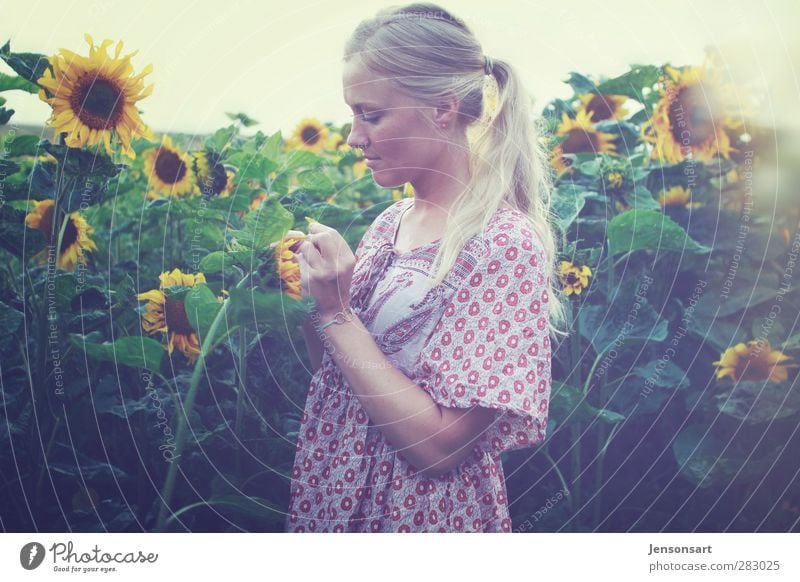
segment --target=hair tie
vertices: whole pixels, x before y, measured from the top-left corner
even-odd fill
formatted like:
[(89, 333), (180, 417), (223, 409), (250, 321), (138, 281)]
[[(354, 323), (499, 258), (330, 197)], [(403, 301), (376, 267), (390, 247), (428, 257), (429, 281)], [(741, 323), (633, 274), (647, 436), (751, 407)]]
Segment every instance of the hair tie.
[(492, 59), (488, 55), (484, 55), (485, 63), (484, 68), (486, 76), (487, 75), (491, 75), (493, 70), (493, 63)]

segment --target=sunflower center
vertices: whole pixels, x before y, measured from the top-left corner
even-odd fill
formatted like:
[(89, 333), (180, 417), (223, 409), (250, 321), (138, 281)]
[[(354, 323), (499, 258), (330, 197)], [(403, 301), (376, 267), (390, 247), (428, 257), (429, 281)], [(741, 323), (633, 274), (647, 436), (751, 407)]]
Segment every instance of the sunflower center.
[(63, 254), (72, 245), (78, 241), (79, 236), (79, 232), (74, 222), (73, 218), (69, 217), (66, 227), (59, 252), (59, 254)]
[(614, 104), (611, 100), (605, 99), (599, 95), (595, 95), (588, 103), (585, 109), (589, 113), (593, 113), (592, 120), (593, 122), (597, 122), (609, 119), (614, 116), (615, 110)]
[(227, 185), (227, 174), (224, 167), (220, 164), (216, 164), (209, 169), (209, 172), (205, 173), (200, 177), (202, 182), (201, 186), (205, 194), (210, 195), (218, 195), (224, 191)]
[(159, 148), (154, 167), (156, 174), (161, 181), (167, 184), (175, 184), (181, 181), (186, 174), (187, 170), (185, 163), (175, 152), (165, 148)]
[(70, 99), (71, 108), (83, 123), (92, 129), (102, 130), (114, 128), (118, 123), (122, 115), (124, 104), (124, 95), (122, 91), (115, 83), (103, 78), (94, 78), (86, 75), (79, 82)]
[(164, 314), (168, 330), (177, 334), (188, 335), (195, 332), (187, 317), (183, 301), (176, 299), (166, 298), (164, 308)]
[(560, 144), (562, 148), (562, 153), (574, 153), (597, 152), (599, 147), (595, 132), (588, 132), (583, 129), (577, 128), (569, 130), (567, 139)]
[(572, 286), (576, 285), (579, 281), (578, 277), (573, 273), (571, 272), (566, 275), (565, 279), (567, 284), (571, 286)]
[[(54, 210), (52, 205), (41, 215), (39, 229), (45, 237), (48, 245), (53, 244), (54, 237), (57, 239), (60, 229), (60, 224), (55, 227), (59, 230), (53, 231), (53, 222)], [(63, 254), (72, 245), (79, 239), (79, 231), (75, 224), (74, 218), (70, 217), (67, 222), (60, 249), (59, 250), (59, 255)]]
[(315, 127), (311, 126), (306, 126), (308, 127), (303, 128), (300, 134), (302, 141), (307, 145), (312, 146), (316, 144), (319, 140), (321, 135), (319, 131)]
[(709, 139), (714, 137), (714, 122), (710, 106), (707, 102), (707, 96), (699, 85), (692, 85), (681, 88), (677, 96), (670, 105), (669, 116), (672, 135), (675, 141), (689, 147), (706, 143)]

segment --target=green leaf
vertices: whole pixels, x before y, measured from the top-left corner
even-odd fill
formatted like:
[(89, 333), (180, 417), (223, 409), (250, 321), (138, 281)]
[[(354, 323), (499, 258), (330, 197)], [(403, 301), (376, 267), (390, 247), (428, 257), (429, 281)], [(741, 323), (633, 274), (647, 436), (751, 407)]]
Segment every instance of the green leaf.
[(303, 167), (308, 167), (312, 168), (326, 163), (326, 160), (320, 156), (312, 152), (305, 150), (294, 150), (290, 152), (281, 168), (281, 172), (290, 172)]
[(216, 152), (221, 152), (225, 146), (230, 144), (237, 132), (237, 128), (234, 124), (225, 128), (220, 128), (210, 137), (206, 140), (205, 145), (213, 151)]
[(634, 189), (634, 190), (625, 196), (627, 203), (634, 208), (632, 209), (645, 210), (651, 210), (660, 211), (661, 207), (657, 200), (653, 196), (651, 192), (645, 187), (638, 184)]
[(272, 160), (278, 159), (281, 152), (282, 138), (281, 130), (279, 130), (267, 138), (263, 145), (261, 147), (261, 152)]
[(586, 190), (582, 190), (580, 186), (573, 184), (566, 184), (558, 187), (553, 198), (552, 205), (552, 210), (555, 215), (557, 224), (562, 232), (566, 232), (578, 216), (583, 208), (589, 195), (594, 193)]
[(65, 443), (58, 442), (57, 446), (62, 450), (67, 449), (59, 456), (69, 459), (68, 461), (48, 461), (48, 469), (60, 474), (84, 481), (101, 480), (107, 483), (113, 481), (117, 483), (121, 480), (128, 479), (129, 475), (122, 469), (110, 463), (106, 460), (100, 461), (91, 458), (82, 452)]
[(637, 250), (649, 250), (703, 253), (710, 252), (711, 249), (690, 238), (684, 229), (670, 218), (658, 211), (634, 209), (618, 215), (609, 223), (607, 234), (610, 254), (614, 255), (619, 253)]
[(15, 110), (2, 107), (2, 103), (0, 103), (0, 126), (7, 124), (8, 122), (15, 112)]
[(0, 301), (0, 329), (4, 332), (0, 336), (0, 348), (5, 350), (15, 339), (17, 330), (20, 326), (24, 318), (24, 314)]
[(609, 305), (591, 305), (583, 307), (579, 313), (581, 335), (590, 341), (598, 354), (608, 352), (612, 347), (618, 350), (628, 342), (662, 341), (667, 338), (668, 322), (660, 318), (645, 298), (654, 282), (652, 278), (645, 277), (640, 281), (632, 274), (625, 277), (609, 300)]
[(292, 334), (294, 330), (311, 311), (312, 304), (310, 299), (298, 301), (279, 291), (269, 291), (265, 292), (247, 288), (232, 288), (228, 299), (230, 303), (229, 312), (229, 320), (234, 323), (256, 329), (263, 333), (268, 332), (287, 334)]
[(42, 54), (28, 53), (12, 53), (10, 50), (10, 39), (0, 50), (0, 57), (19, 75), (32, 83), (36, 83), (38, 79), (42, 77), (45, 69), (49, 67), (49, 62), (46, 56)]
[(597, 92), (601, 94), (612, 95), (623, 95), (638, 100), (642, 100), (642, 89), (646, 87), (652, 89), (653, 85), (657, 82), (660, 74), (660, 67), (649, 65), (633, 65), (630, 71), (618, 77), (606, 81), (600, 84), (597, 88)]
[(644, 365), (636, 365), (619, 386), (607, 385), (600, 391), (604, 401), (608, 401), (614, 408), (621, 411), (627, 416), (638, 414), (647, 414), (659, 411), (666, 400), (672, 396), (675, 390), (685, 389), (689, 384), (684, 370), (669, 360), (662, 360), (659, 355), (649, 358), (639, 356), (639, 361), (645, 361)]
[(225, 112), (227, 117), (232, 120), (237, 120), (245, 127), (250, 127), (258, 124), (259, 122), (251, 118), (243, 113), (233, 113)]
[(725, 482), (736, 473), (728, 460), (721, 456), (724, 446), (713, 437), (712, 433), (702, 426), (695, 424), (687, 427), (678, 434), (673, 443), (673, 453), (682, 473), (691, 481), (701, 488), (708, 488), (718, 481)]
[[(184, 308), (190, 324), (197, 334), (200, 345), (204, 343), (219, 309), (221, 308), (221, 304), (208, 286), (202, 283), (198, 283), (189, 289), (184, 298)], [(225, 332), (224, 325), (220, 325), (217, 329), (216, 335), (212, 342), (212, 346)]]
[(307, 208), (303, 214), (312, 218), (326, 225), (334, 227), (351, 228), (355, 225), (362, 222), (361, 218), (362, 214), (356, 209), (352, 209), (323, 202), (315, 204)]
[(229, 253), (222, 251), (214, 251), (203, 258), (199, 264), (198, 270), (206, 274), (215, 273), (235, 273), (233, 272), (235, 262), (234, 258)]
[(4, 205), (0, 207), (0, 247), (8, 251), (15, 257), (23, 257), (23, 250), (28, 256), (34, 253), (43, 247), (45, 243), (45, 239), (38, 230), (34, 231), (25, 227), (25, 212), (12, 209), (9, 205)]
[(572, 71), (569, 73), (569, 77), (565, 82), (570, 85), (576, 94), (584, 94), (592, 92), (595, 90), (595, 83), (583, 74)]
[(790, 382), (777, 383), (768, 381), (739, 381), (729, 390), (715, 395), (716, 405), (720, 412), (737, 419), (752, 423), (770, 422), (774, 420), (780, 420), (795, 415), (800, 409), (800, 389)]
[(550, 405), (550, 414), (560, 424), (587, 424), (596, 419), (611, 424), (619, 422), (625, 419), (623, 415), (608, 409), (598, 409), (587, 402), (585, 396), (580, 389), (554, 380)]
[(128, 366), (147, 369), (156, 372), (160, 370), (165, 351), (164, 346), (159, 342), (151, 338), (143, 336), (129, 336), (118, 339), (113, 342), (104, 342), (100, 344), (88, 342), (85, 337), (79, 334), (70, 334), (70, 342), (76, 347), (82, 350), (91, 358), (102, 361), (109, 361)]
[(7, 156), (12, 157), (27, 155), (36, 155), (38, 152), (39, 137), (35, 135), (19, 135), (9, 132), (3, 136), (2, 142), (2, 146)]
[(228, 157), (227, 162), (237, 168), (237, 180), (255, 180), (262, 182), (267, 179), (268, 175), (279, 167), (278, 163), (263, 153), (255, 150), (252, 146), (234, 153)]
[(68, 147), (63, 145), (53, 144), (46, 140), (41, 140), (39, 146), (56, 158), (67, 175), (100, 178), (110, 178), (115, 176), (126, 166), (116, 164), (107, 156), (99, 150), (94, 151)]
[(248, 213), (245, 217), (245, 228), (241, 230), (234, 230), (230, 232), (242, 245), (255, 249), (266, 249), (269, 244), (282, 238), (294, 223), (294, 216), (276, 200), (272, 199), (263, 202), (258, 210)]
[(0, 92), (11, 90), (22, 90), (34, 94), (38, 93), (39, 89), (37, 85), (20, 76), (11, 76), (0, 72)]
[(322, 171), (313, 169), (300, 172), (297, 177), (299, 187), (305, 190), (319, 192), (327, 193), (328, 195), (332, 194), (335, 189), (333, 181)]
[(712, 427), (709, 431), (704, 425), (692, 424), (683, 429), (673, 441), (673, 453), (683, 475), (698, 487), (704, 489), (716, 486), (729, 485), (735, 478), (750, 483), (757, 482), (774, 464), (784, 448), (780, 445), (772, 446), (765, 444), (758, 454), (754, 454), (754, 444), (751, 436), (742, 431), (732, 434), (718, 434), (719, 429)]

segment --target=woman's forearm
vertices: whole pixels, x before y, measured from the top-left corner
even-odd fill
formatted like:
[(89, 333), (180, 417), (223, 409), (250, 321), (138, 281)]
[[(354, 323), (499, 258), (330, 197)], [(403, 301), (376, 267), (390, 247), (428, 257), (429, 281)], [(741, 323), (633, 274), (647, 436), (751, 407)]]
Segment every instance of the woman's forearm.
[(306, 345), (313, 372), (315, 373), (321, 368), (324, 351), (324, 347), (321, 339), (315, 328), (312, 318), (307, 318), (304, 323), (300, 326)]
[(439, 465), (445, 457), (454, 458), (452, 452), (440, 442), (449, 432), (442, 430), (442, 410), (426, 391), (411, 380), (390, 362), (378, 347), (370, 333), (357, 318), (342, 325), (335, 324), (326, 328), (323, 333), (326, 340), (323, 344), (341, 371), (372, 423), (383, 432), (387, 440), (414, 465), (424, 472)]

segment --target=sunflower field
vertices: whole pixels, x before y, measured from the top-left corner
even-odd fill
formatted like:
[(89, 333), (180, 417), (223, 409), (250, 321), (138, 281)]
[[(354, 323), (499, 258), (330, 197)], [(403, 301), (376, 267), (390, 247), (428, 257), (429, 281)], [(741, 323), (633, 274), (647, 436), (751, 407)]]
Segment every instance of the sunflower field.
[[(86, 46), (49, 56), (0, 48), (0, 57), (16, 74), (0, 74), (0, 319), (5, 332), (0, 339), (0, 515), (4, 531), (282, 531), (299, 422), (312, 372), (299, 327), (314, 307), (301, 294), (288, 231), (317, 220), (337, 229), (354, 248), (381, 211), (414, 190), (377, 188), (360, 155), (345, 144), (349, 128), (306, 117), (291, 136), (255, 129), (259, 124), (244, 113), (229, 114), (231, 124), (205, 136), (156, 134), (146, 123), (149, 66), (137, 68), (121, 43), (86, 36)], [(571, 325), (570, 334), (554, 348), (552, 398), (546, 440), (541, 446), (504, 455), (509, 503), (515, 531), (797, 531), (800, 520), (798, 368), (800, 295), (792, 278), (800, 248), (800, 207), (788, 197), (758, 191), (754, 176), (775, 164), (775, 130), (749, 122), (760, 96), (731, 85), (726, 69), (711, 54), (702, 66), (636, 65), (617, 78), (593, 79), (573, 71), (568, 80), (574, 96), (544, 106), (554, 180), (552, 214), (563, 241), (558, 267)], [(47, 136), (20, 133), (12, 120), (14, 100), (39, 98), (51, 107)]]

